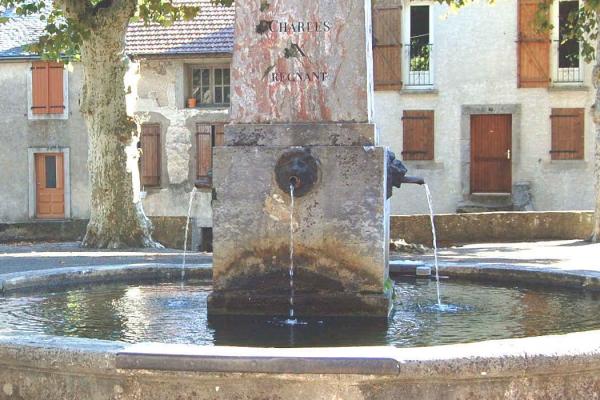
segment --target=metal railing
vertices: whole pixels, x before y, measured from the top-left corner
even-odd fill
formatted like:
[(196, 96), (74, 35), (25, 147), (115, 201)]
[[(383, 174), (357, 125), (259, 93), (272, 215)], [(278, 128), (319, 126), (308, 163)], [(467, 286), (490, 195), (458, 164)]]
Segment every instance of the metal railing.
[(429, 86), (433, 85), (432, 61), (433, 49), (433, 44), (428, 44), (414, 43), (404, 45), (405, 50), (408, 63), (408, 67), (407, 78), (405, 84), (408, 86)]
[[(554, 64), (555, 66), (552, 79), (554, 83), (560, 84), (571, 83), (583, 83), (583, 75), (580, 50), (580, 45), (571, 43), (563, 44), (558, 40), (554, 40), (552, 53), (555, 57)], [(561, 45), (562, 49), (563, 54), (561, 54)]]

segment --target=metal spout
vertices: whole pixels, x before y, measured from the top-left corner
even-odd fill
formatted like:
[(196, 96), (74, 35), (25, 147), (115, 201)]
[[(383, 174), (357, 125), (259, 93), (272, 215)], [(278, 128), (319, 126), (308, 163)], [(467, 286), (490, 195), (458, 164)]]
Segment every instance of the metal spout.
[(425, 182), (423, 178), (419, 177), (408, 176), (404, 176), (402, 179), (402, 183), (412, 184), (423, 185), (425, 184)]
[(419, 177), (405, 176), (408, 170), (400, 160), (397, 160), (394, 153), (388, 150), (387, 184), (387, 197), (388, 199), (392, 197), (393, 187), (400, 188), (403, 183), (410, 184), (415, 184), (422, 185), (426, 183), (423, 178)]

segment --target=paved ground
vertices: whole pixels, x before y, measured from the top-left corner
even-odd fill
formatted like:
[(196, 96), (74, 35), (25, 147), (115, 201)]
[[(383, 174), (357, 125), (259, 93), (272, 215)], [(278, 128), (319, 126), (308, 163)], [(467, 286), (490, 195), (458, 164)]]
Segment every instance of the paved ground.
[[(520, 243), (498, 243), (476, 244), (440, 249), (439, 254), (440, 264), (445, 266), (478, 264), (483, 265), (504, 265), (509, 264), (532, 268), (570, 272), (591, 272), (600, 274), (600, 243), (592, 244), (578, 240), (561, 241), (528, 242)], [(409, 254), (411, 255), (396, 255), (392, 258), (399, 260), (420, 262), (428, 265), (433, 264), (433, 254), (419, 255)]]
[[(79, 243), (70, 242), (68, 243), (47, 243), (31, 244), (27, 243), (17, 244), (0, 244), (0, 274), (25, 271), (85, 265), (89, 266), (112, 265), (134, 263), (182, 264), (183, 251), (170, 249), (134, 250), (110, 250), (92, 251), (80, 248)], [(195, 264), (211, 262), (212, 258), (210, 254), (200, 253), (191, 253), (186, 256), (186, 263)]]
[[(591, 244), (580, 241), (549, 241), (545, 242), (477, 244), (440, 249), (440, 261), (442, 265), (498, 265), (515, 264), (531, 268), (550, 269), (568, 272), (592, 272), (600, 274), (600, 244)], [(89, 266), (152, 262), (168, 264), (180, 264), (182, 260), (182, 251), (169, 249), (153, 250), (114, 250), (92, 251), (79, 248), (78, 243), (56, 243), (0, 245), (0, 274), (15, 272), (84, 265)], [(433, 260), (433, 255), (395, 254), (392, 259), (430, 264)], [(212, 255), (204, 253), (190, 253), (186, 261), (191, 264), (209, 263)]]

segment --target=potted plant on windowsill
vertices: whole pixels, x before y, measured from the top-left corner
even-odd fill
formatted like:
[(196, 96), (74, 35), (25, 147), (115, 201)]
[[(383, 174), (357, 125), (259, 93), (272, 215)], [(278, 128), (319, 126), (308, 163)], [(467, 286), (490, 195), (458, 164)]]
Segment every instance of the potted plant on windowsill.
[(187, 99), (187, 107), (190, 108), (195, 108), (197, 104), (197, 99), (195, 97), (191, 97)]

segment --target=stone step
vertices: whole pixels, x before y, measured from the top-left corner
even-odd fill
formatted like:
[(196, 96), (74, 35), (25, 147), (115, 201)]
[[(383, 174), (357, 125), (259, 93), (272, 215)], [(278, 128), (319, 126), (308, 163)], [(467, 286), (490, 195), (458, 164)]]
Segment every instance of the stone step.
[(476, 213), (483, 212), (506, 211), (514, 211), (514, 206), (511, 194), (500, 193), (494, 194), (483, 193), (481, 194), (471, 194), (469, 200), (460, 202), (457, 207), (457, 213)]

